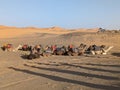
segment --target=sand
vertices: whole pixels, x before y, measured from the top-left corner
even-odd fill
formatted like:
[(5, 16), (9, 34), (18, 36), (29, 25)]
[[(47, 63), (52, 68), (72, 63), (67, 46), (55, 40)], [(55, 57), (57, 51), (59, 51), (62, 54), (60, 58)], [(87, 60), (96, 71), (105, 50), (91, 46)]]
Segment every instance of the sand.
[(34, 44), (50, 45), (54, 44), (61, 45), (67, 45), (72, 43), (73, 44), (77, 46), (81, 43), (84, 43), (88, 45), (92, 44), (96, 44), (99, 45), (104, 44), (108, 46), (112, 45), (115, 47), (106, 55), (98, 55), (92, 56), (94, 55), (72, 56), (59, 56), (41, 57), (38, 59), (32, 60), (28, 60), (21, 57), (23, 55), (29, 52), (18, 51), (16, 52), (5, 52), (0, 49), (0, 62), (1, 60), (0, 67), (0, 90), (120, 90), (120, 38), (120, 34), (116, 33), (106, 33), (96, 33), (98, 29), (92, 29), (92, 31), (89, 31), (85, 29), (82, 29), (82, 31), (78, 30), (74, 30), (68, 31), (65, 29), (58, 27), (46, 28), (42, 28), (44, 29), (30, 27), (26, 28), (21, 28), (11, 27), (1, 26), (0, 29), (0, 46), (1, 46), (5, 43), (11, 43), (16, 47), (20, 44), (29, 44), (36, 45)]

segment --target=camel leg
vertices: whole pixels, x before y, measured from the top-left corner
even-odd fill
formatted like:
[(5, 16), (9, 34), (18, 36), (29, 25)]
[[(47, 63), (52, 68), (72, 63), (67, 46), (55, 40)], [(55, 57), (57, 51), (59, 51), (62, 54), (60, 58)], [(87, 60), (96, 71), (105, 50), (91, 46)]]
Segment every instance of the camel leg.
[(113, 46), (109, 46), (111, 47), (107, 47), (109, 48), (105, 50), (106, 49), (102, 49), (103, 51), (103, 53), (107, 53), (109, 51), (113, 48)]
[(91, 54), (94, 55), (95, 55), (95, 51), (91, 51)]
[(20, 50), (18, 49), (22, 49), (22, 45), (19, 45), (17, 48), (13, 49), (14, 52)]

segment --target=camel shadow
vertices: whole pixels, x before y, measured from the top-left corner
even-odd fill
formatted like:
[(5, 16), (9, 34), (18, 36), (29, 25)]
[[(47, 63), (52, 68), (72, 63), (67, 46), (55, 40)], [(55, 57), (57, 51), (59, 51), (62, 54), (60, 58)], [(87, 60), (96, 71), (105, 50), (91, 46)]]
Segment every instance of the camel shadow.
[(95, 64), (89, 63), (85, 63), (85, 65), (88, 65), (97, 66), (110, 67), (120, 67), (120, 65), (111, 65), (99, 64)]
[(78, 65), (74, 65), (74, 64), (87, 65), (95, 66), (108, 67), (112, 67), (119, 68), (120, 66), (120, 65), (112, 65), (100, 64), (86, 63), (74, 63), (70, 64), (61, 62), (58, 63), (54, 62), (45, 63), (39, 62), (41, 63), (35, 62), (37, 64), (42, 65), (46, 65), (57, 66), (66, 65), (76, 67), (80, 67)]
[(98, 89), (111, 90), (119, 90), (120, 88), (119, 86), (113, 86), (103, 85), (91, 83), (82, 81), (74, 80), (62, 77), (58, 76), (49, 75), (45, 74), (32, 71), (29, 70), (16, 68), (12, 67), (8, 67), (8, 68), (16, 71), (25, 73), (38, 76), (50, 79), (56, 81), (61, 82), (65, 82), (75, 84), (81, 85), (89, 87)]
[(112, 55), (119, 57), (120, 57), (120, 53), (112, 53)]
[(45, 65), (56, 66), (62, 66), (60, 64), (54, 63), (43, 63), (39, 62), (41, 63), (36, 62), (38, 63), (34, 62), (37, 64), (41, 65)]
[[(99, 68), (88, 67), (82, 66), (72, 64), (64, 63), (60, 63), (63, 65), (75, 67), (78, 67), (84, 69), (96, 71), (106, 72), (115, 73), (120, 73), (120, 71), (116, 71), (103, 69)], [(92, 65), (92, 64), (91, 63), (91, 65)], [(119, 65), (118, 66), (119, 68)]]
[(28, 59), (28, 55), (21, 55), (20, 57), (23, 59)]
[[(22, 59), (31, 60), (40, 58), (40, 55), (36, 54), (27, 55), (25, 54), (26, 55), (21, 55), (21, 57)], [(37, 56), (36, 57), (36, 55), (37, 55)]]
[(57, 72), (71, 74), (81, 76), (91, 77), (103, 79), (110, 80), (119, 80), (119, 78), (115, 77), (107, 76), (103, 75), (91, 74), (83, 72), (72, 71), (70, 70), (65, 70), (54, 68), (47, 68), (35, 66), (31, 66), (31, 65), (24, 64), (24, 66), (35, 68), (44, 70)]

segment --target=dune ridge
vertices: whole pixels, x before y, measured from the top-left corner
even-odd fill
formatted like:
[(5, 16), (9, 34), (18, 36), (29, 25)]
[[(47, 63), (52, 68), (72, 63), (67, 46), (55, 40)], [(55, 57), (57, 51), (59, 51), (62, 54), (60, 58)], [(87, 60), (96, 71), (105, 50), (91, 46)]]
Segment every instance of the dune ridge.
[(63, 34), (75, 32), (96, 32), (100, 29), (99, 28), (91, 29), (71, 29), (73, 30), (69, 29), (65, 29), (57, 26), (57, 27), (43, 28), (29, 27), (20, 27), (22, 28), (14, 27), (0, 25), (0, 38), (11, 38), (20, 36), (25, 35), (27, 35), (35, 33), (41, 33), (56, 34)]

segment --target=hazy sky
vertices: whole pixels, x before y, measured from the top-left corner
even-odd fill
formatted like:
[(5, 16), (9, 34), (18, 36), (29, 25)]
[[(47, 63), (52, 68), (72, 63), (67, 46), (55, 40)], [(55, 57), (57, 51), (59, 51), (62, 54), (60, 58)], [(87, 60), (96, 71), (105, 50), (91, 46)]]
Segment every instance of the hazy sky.
[(107, 29), (120, 29), (120, 0), (0, 0), (0, 25), (4, 25), (22, 27), (30, 26), (41, 27), (46, 27), (59, 26), (65, 28), (88, 28), (101, 27)]

